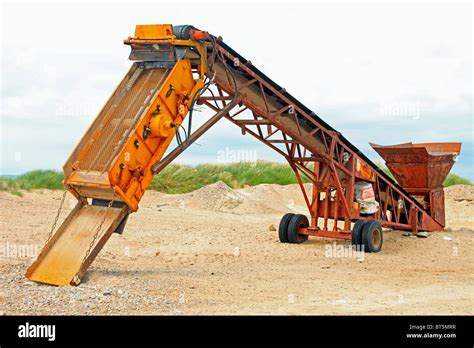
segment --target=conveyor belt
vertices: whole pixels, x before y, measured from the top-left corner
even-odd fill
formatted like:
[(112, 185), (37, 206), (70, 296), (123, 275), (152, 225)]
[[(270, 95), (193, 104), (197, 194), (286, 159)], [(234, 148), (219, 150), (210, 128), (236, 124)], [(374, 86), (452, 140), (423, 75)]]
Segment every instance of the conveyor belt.
[[(238, 58), (241, 63), (246, 65), (256, 74), (285, 96), (287, 98), (296, 106), (300, 108), (317, 122), (327, 129), (337, 132), (339, 137), (344, 144), (353, 151), (371, 167), (375, 171), (399, 190), (404, 195), (412, 200), (420, 209), (424, 210), (422, 205), (408, 193), (394, 180), (390, 177), (366, 156), (355, 146), (350, 142), (339, 132), (324, 121), (315, 113), (294, 97), (257, 68), (246, 59), (224, 42), (220, 41), (216, 43), (233, 56)], [(264, 87), (265, 92), (269, 95), (276, 96), (272, 92), (265, 88)], [(228, 61), (229, 68), (233, 66), (233, 62)], [(283, 100), (281, 104), (286, 104)]]

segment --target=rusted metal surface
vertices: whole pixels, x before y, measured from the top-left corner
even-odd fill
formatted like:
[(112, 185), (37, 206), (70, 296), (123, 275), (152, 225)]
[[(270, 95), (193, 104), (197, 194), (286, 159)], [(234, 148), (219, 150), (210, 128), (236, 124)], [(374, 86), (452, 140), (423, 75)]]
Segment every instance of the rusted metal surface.
[[(415, 231), (420, 230), (436, 231), (442, 229), (443, 225), (430, 216), (423, 206), (402, 187), (384, 173), (337, 132), (309, 112), (299, 104), (294, 102), (282, 88), (278, 89), (268, 81), (269, 79), (250, 68), (246, 61), (227, 49), (227, 45), (220, 45), (218, 49), (220, 54), (224, 56), (236, 79), (238, 91), (247, 95), (242, 101), (243, 109), (237, 116), (225, 118), (241, 128), (243, 134), (250, 134), (285, 157), (295, 172), (311, 216), (311, 228), (318, 228), (322, 231), (328, 231), (329, 219), (344, 221), (344, 228), (340, 230), (334, 226), (332, 232), (351, 232), (351, 222), (360, 219), (372, 219), (379, 220), (383, 226)], [(354, 201), (354, 184), (360, 180), (370, 182), (374, 186), (375, 198), (380, 207), (376, 213), (369, 216), (361, 215), (358, 205)], [(215, 80), (217, 87), (230, 95), (234, 93), (232, 85), (221, 62), (216, 60), (214, 64)], [(312, 190), (307, 190), (301, 179), (303, 175), (313, 183)], [(211, 96), (201, 101), (212, 109), (213, 105)], [(323, 226), (317, 226), (318, 216), (323, 218)], [(236, 59), (240, 64), (235, 64)]]
[[(79, 203), (45, 246), (35, 262), (31, 265), (27, 272), (27, 277), (31, 280), (38, 282), (62, 286), (77, 285), (90, 264), (128, 211), (126, 207), (120, 208), (85, 205)], [(93, 241), (92, 247), (87, 255)]]
[(397, 145), (383, 146), (375, 144), (371, 144), (375, 151), (385, 160), (386, 164), (400, 185), (406, 189), (413, 188), (436, 188), (441, 187), (444, 180), (454, 164), (456, 158), (459, 154), (461, 149), (461, 143), (426, 143), (420, 144), (406, 143)]
[(319, 237), (324, 238), (331, 238), (349, 240), (351, 239), (351, 233), (349, 232), (327, 231), (329, 230), (318, 230), (307, 228), (300, 228), (298, 232), (303, 235), (307, 235)]
[[(244, 91), (248, 97), (241, 103), (245, 106), (241, 111), (251, 111), (251, 118), (242, 113), (243, 119), (236, 117), (226, 117), (242, 129), (242, 134), (249, 134), (258, 139), (285, 157), (294, 170), (311, 214), (312, 227), (316, 227), (317, 217), (324, 217), (323, 229), (327, 229), (329, 219), (344, 220), (344, 231), (350, 231), (350, 222), (359, 219), (375, 219), (380, 221), (383, 226), (402, 229), (435, 231), (442, 229), (444, 222), (444, 210), (439, 200), (440, 211), (427, 210), (425, 205), (409, 192), (386, 175), (343, 137), (292, 99), (284, 90), (271, 84), (266, 77), (250, 68), (250, 64), (237, 55), (224, 44), (218, 48), (234, 69), (239, 91)], [(360, 214), (357, 203), (354, 204), (354, 184), (360, 180), (371, 182), (374, 187), (379, 210), (371, 216), (364, 216)], [(214, 70), (218, 73), (215, 78), (218, 88), (232, 94), (232, 87), (219, 62)], [(313, 184), (312, 193), (302, 185), (300, 174), (307, 177)], [(429, 144), (429, 152), (445, 151), (445, 147), (440, 147), (436, 144)], [(210, 107), (218, 98), (207, 97), (202, 102)], [(433, 174), (431, 186), (440, 180)], [(314, 171), (310, 170), (312, 161), (317, 164)], [(241, 64), (234, 64), (237, 59)]]
[(445, 223), (444, 202), (444, 194), (442, 185), (444, 180), (448, 174), (461, 150), (461, 143), (422, 143), (418, 144), (408, 143), (385, 146), (375, 144), (371, 144), (375, 151), (384, 159), (386, 164), (398, 182), (403, 186), (406, 191), (417, 199), (434, 220), (444, 227)]

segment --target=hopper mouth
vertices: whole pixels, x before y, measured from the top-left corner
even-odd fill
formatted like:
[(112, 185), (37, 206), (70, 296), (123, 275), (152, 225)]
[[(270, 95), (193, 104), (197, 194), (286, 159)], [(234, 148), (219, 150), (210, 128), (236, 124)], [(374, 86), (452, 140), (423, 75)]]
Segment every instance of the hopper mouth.
[(461, 149), (461, 143), (450, 142), (448, 143), (422, 143), (414, 144), (410, 142), (401, 144), (384, 146), (370, 143), (373, 149), (384, 159), (387, 166), (392, 173), (399, 184), (405, 188), (433, 188), (442, 187), (443, 182), (451, 169)]

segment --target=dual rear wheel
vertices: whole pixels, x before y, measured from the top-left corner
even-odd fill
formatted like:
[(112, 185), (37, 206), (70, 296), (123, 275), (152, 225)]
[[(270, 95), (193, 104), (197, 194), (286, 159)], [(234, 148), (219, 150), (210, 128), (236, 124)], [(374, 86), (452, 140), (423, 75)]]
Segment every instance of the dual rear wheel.
[(288, 213), (283, 216), (280, 222), (279, 229), (279, 238), (280, 242), (285, 243), (300, 244), (308, 240), (308, 235), (303, 235), (298, 233), (298, 229), (301, 227), (305, 228), (309, 226), (309, 222), (306, 216), (301, 214), (296, 214)]
[[(364, 250), (365, 252), (376, 253), (382, 251), (383, 239), (383, 232), (381, 224), (375, 220), (358, 220), (355, 224), (352, 231), (352, 245), (358, 250)], [(280, 242), (285, 243), (300, 244), (308, 240), (308, 235), (303, 235), (298, 233), (299, 228), (303, 227), (304, 228), (309, 226), (309, 222), (306, 216), (299, 214), (288, 213), (283, 216), (280, 222), (278, 233)]]
[(383, 232), (381, 224), (375, 220), (358, 220), (355, 224), (352, 231), (352, 243), (354, 247), (358, 250), (363, 250), (367, 252), (376, 253), (381, 251), (383, 243)]

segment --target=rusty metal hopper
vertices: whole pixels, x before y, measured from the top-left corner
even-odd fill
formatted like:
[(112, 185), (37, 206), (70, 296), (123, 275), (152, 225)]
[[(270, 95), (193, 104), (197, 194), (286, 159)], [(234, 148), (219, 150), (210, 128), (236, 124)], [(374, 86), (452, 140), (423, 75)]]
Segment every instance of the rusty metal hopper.
[(400, 185), (405, 188), (433, 188), (442, 187), (443, 182), (451, 169), (461, 149), (461, 143), (422, 143), (418, 144), (408, 143), (386, 146), (379, 145), (371, 143), (372, 148), (385, 160), (386, 164)]

